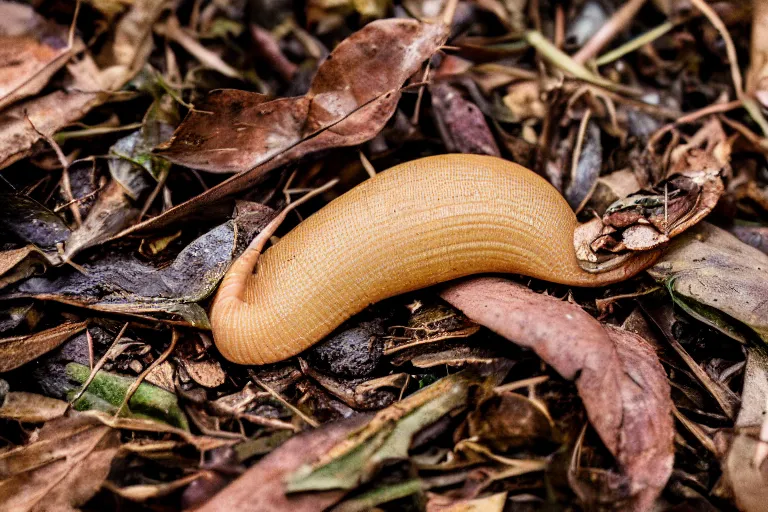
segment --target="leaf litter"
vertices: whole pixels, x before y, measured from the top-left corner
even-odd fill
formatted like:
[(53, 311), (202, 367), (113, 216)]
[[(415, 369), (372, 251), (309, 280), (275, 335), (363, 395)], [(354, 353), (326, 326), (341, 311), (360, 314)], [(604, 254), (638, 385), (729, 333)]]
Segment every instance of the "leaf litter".
[[(522, 508), (763, 510), (767, 445), (765, 327), (766, 111), (766, 11), (760, 2), (626, 2), (310, 2), (307, 7), (263, 2), (136, 2), (2, 4), (0, 8), (0, 214), (0, 430), (0, 497), (14, 510), (183, 509), (308, 510), (505, 510)], [(590, 272), (621, 265), (634, 251), (658, 251), (657, 263), (638, 278), (600, 290), (576, 290), (530, 280), (481, 278), (435, 287), (373, 305), (300, 357), (268, 367), (241, 368), (220, 358), (209, 335), (206, 308), (226, 268), (278, 210), (331, 178), (340, 183), (291, 214), (281, 235), (316, 209), (379, 170), (422, 156), (448, 152), (492, 154), (527, 165), (561, 191), (583, 223), (574, 242), (580, 262)]]

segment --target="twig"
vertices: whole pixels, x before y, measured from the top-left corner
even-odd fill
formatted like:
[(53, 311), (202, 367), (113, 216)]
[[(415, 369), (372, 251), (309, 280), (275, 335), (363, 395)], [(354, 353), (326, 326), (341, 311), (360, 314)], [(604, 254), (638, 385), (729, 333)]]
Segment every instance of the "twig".
[(594, 36), (573, 56), (573, 60), (579, 64), (583, 64), (594, 57), (626, 27), (644, 4), (646, 0), (629, 0), (615, 13), (607, 23), (602, 26)]
[(576, 61), (568, 55), (560, 50), (548, 40), (539, 31), (530, 31), (525, 34), (526, 41), (538, 51), (545, 60), (569, 74), (579, 79), (613, 90), (632, 95), (638, 95), (638, 91), (629, 87), (613, 82), (591, 72), (581, 63)]
[(316, 429), (319, 425), (319, 423), (308, 416), (285, 399), (278, 393), (258, 378), (255, 373), (251, 372), (251, 377), (254, 382), (261, 387), (291, 411), (299, 417), (306, 423)]
[(668, 21), (642, 34), (598, 58), (595, 63), (598, 67), (612, 62), (654, 41), (674, 28), (676, 24), (672, 22)]
[(137, 377), (126, 392), (122, 402), (115, 413), (114, 417), (119, 417), (135, 392), (146, 377), (152, 370), (164, 362), (174, 350), (179, 337), (178, 331), (173, 327), (171, 341), (169, 347), (151, 364)]
[(737, 97), (743, 103), (744, 107), (752, 118), (760, 127), (764, 135), (768, 137), (768, 122), (763, 115), (761, 109), (752, 98), (747, 96), (744, 91), (742, 75), (739, 68), (738, 59), (734, 43), (724, 23), (714, 10), (703, 0), (690, 0), (693, 6), (700, 10), (720, 34), (723, 39), (726, 46), (726, 51), (729, 61), (732, 78)]
[(105, 364), (112, 351), (124, 334), (131, 322), (126, 322), (121, 329), (113, 341), (110, 347), (91, 370), (90, 374), (79, 390), (75, 394), (69, 402), (69, 407), (71, 407), (73, 403), (77, 401), (88, 388), (98, 372)]

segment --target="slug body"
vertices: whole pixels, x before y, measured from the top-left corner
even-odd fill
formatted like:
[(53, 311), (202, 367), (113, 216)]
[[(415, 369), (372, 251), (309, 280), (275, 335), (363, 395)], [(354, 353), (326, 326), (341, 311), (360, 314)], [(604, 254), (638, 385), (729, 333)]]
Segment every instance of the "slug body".
[(216, 346), (227, 359), (241, 364), (262, 364), (284, 360), (318, 342), (348, 318), (377, 301), (445, 281), (480, 273), (513, 273), (573, 286), (600, 286), (627, 279), (654, 262), (655, 254), (641, 254), (633, 265), (594, 275), (581, 269), (575, 255), (573, 237), (577, 219), (567, 203), (549, 183), (525, 167), (494, 157), (467, 155), (446, 155), (419, 159), (393, 167), (358, 185), (304, 221), (263, 254), (250, 248), (231, 266), (213, 303), (210, 317)]

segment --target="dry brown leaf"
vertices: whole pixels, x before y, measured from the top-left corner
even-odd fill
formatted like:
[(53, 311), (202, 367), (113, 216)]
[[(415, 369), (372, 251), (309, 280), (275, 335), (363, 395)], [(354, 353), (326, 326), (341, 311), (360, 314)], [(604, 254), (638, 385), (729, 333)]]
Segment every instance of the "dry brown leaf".
[(467, 421), (469, 429), (469, 436), (473, 438), (477, 437), (480, 441), (494, 449), (503, 452), (522, 446), (537, 446), (537, 443), (549, 443), (556, 440), (555, 436), (554, 425), (546, 410), (539, 404), (520, 394), (505, 391), (493, 395), (482, 401), (468, 416)]
[(24, 279), (33, 275), (41, 268), (45, 268), (46, 259), (42, 252), (32, 245), (29, 245), (21, 248), (4, 251), (0, 251), (0, 289), (19, 280)]
[(260, 512), (268, 510), (274, 512), (321, 512), (340, 500), (347, 491), (335, 490), (285, 495), (284, 479), (306, 464), (311, 463), (342, 441), (352, 432), (364, 425), (369, 418), (365, 415), (358, 415), (343, 421), (324, 425), (320, 428), (294, 437), (272, 452), (198, 509), (197, 512), (215, 512), (223, 510), (236, 510), (244, 512)]
[(481, 278), (463, 282), (446, 289), (440, 294), (443, 298), (466, 314), (469, 318), (520, 345), (531, 349), (564, 377), (575, 382), (591, 423), (632, 483), (631, 494), (637, 498), (638, 509), (647, 509), (664, 487), (672, 469), (674, 428), (672, 424), (670, 390), (663, 370), (653, 350), (637, 335), (610, 326), (608, 332), (593, 318), (576, 305), (533, 292), (522, 286), (500, 278)]
[(66, 90), (59, 90), (44, 96), (33, 98), (16, 105), (0, 114), (0, 170), (33, 153), (42, 135), (51, 136), (64, 127), (79, 119), (91, 109), (107, 100), (110, 91), (118, 90), (142, 68), (152, 48), (152, 25), (166, 5), (166, 1), (140, 0), (133, 3), (130, 9), (120, 19), (115, 26), (113, 40), (106, 45), (99, 60), (100, 67), (87, 54), (78, 62), (67, 65), (71, 78), (65, 85)]
[(768, 285), (768, 255), (742, 242), (727, 232), (708, 223), (702, 223), (674, 241), (661, 259), (647, 271), (657, 280), (665, 283), (678, 303), (690, 314), (731, 336), (733, 319), (750, 327), (764, 340), (768, 341)]
[(175, 163), (212, 172), (225, 173), (249, 171), (281, 154), (284, 162), (320, 148), (314, 138), (323, 138), (325, 147), (350, 145), (348, 139), (359, 139), (358, 129), (370, 133), (370, 138), (377, 133), (380, 125), (368, 126), (372, 120), (366, 118), (380, 109), (370, 109), (372, 101), (388, 111), (393, 111), (401, 86), (442, 43), (447, 35), (442, 25), (423, 24), (412, 20), (389, 19), (371, 23), (339, 44), (320, 67), (306, 96), (268, 101), (264, 95), (234, 90), (219, 90), (209, 95), (205, 104), (191, 111), (168, 142), (158, 147), (157, 153)]
[(449, 497), (432, 493), (428, 493), (428, 501), (426, 507), (426, 512), (502, 512), (505, 508), (507, 497), (507, 492), (502, 492), (479, 498), (456, 500)]
[(0, 418), (10, 419), (22, 422), (45, 422), (62, 416), (68, 408), (68, 403), (64, 401), (33, 393), (23, 392), (9, 392), (6, 396), (5, 402), (0, 407)]
[(64, 417), (48, 422), (38, 433), (34, 441), (29, 444), (0, 454), (0, 500), (3, 504), (3, 510), (10, 512), (35, 511), (71, 511), (85, 503), (98, 491), (109, 472), (112, 461), (120, 447), (119, 432), (95, 421), (89, 416), (78, 414), (71, 417)]
[(166, 211), (162, 215), (126, 230), (123, 234), (155, 230), (186, 218), (192, 213), (246, 189), (261, 180), (265, 173), (310, 153), (329, 148), (360, 144), (375, 136), (394, 112), (401, 94), (400, 87), (445, 40), (447, 33), (442, 25), (423, 24), (412, 20), (389, 19), (370, 23), (338, 45), (320, 67), (306, 96), (268, 101), (263, 95), (234, 90), (213, 91), (180, 125), (172, 139), (158, 148), (158, 154), (176, 163), (213, 172), (236, 172), (240, 173), (188, 201)]
[(32, 334), (0, 339), (0, 373), (12, 370), (52, 350), (86, 327), (87, 322), (69, 322), (50, 329)]
[(78, 38), (71, 49), (68, 45), (68, 28), (48, 21), (36, 14), (31, 6), (9, 2), (5, 2), (0, 5), (0, 109), (26, 97), (36, 94), (42, 89), (54, 73), (64, 66), (71, 56), (83, 48), (83, 44)]

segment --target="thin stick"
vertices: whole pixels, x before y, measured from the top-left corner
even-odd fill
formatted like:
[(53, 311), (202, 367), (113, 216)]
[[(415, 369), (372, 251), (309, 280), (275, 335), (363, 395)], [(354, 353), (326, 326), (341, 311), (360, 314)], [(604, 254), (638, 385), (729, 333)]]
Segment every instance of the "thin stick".
[(635, 15), (644, 4), (646, 0), (629, 0), (614, 14), (610, 20), (601, 27), (599, 31), (572, 57), (578, 64), (583, 64), (595, 56), (623, 30), (632, 20)]
[(171, 341), (169, 347), (151, 364), (138, 376), (128, 389), (120, 406), (117, 410), (114, 415), (115, 418), (119, 417), (135, 392), (146, 377), (152, 370), (164, 362), (174, 350), (179, 337), (178, 332), (175, 328), (173, 328)]
[(595, 63), (598, 67), (612, 62), (646, 45), (651, 43), (674, 28), (676, 24), (672, 22), (667, 21), (620, 46), (611, 51), (606, 53), (598, 58)]
[(69, 402), (69, 407), (80, 398), (90, 385), (92, 381), (95, 377), (99, 370), (103, 367), (106, 362), (108, 357), (118, 342), (123, 336), (128, 327), (131, 322), (126, 322), (113, 341), (110, 347), (92, 369), (88, 377), (85, 382)]
[(253, 373), (251, 373), (252, 380), (285, 406), (287, 408), (299, 417), (306, 423), (316, 429), (319, 425), (318, 422), (308, 416), (300, 410), (291, 404), (278, 393), (269, 386), (263, 382)]

